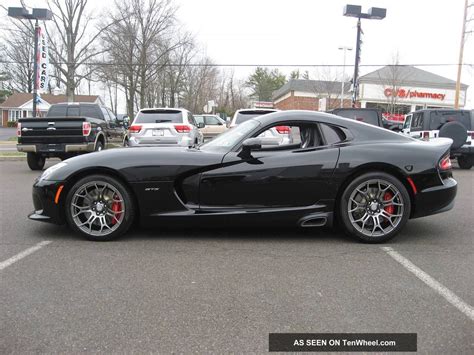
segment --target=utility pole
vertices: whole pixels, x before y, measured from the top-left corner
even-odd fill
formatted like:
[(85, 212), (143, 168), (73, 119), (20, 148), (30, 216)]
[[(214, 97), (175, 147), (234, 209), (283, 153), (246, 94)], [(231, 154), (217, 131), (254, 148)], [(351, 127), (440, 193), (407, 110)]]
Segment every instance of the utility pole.
[(459, 108), (459, 104), (461, 84), (461, 77), (463, 62), (463, 58), (465, 39), (466, 30), (466, 26), (467, 22), (471, 21), (473, 19), (467, 20), (468, 8), (473, 6), (472, 4), (468, 6), (468, 0), (465, 0), (464, 11), (462, 30), (461, 37), (459, 56), (458, 65), (457, 79), (456, 84), (455, 99), (454, 108), (457, 109)]
[(340, 107), (343, 108), (344, 96), (344, 83), (345, 77), (346, 57), (346, 51), (350, 51), (353, 49), (352, 48), (347, 46), (343, 46), (338, 48), (339, 50), (343, 50), (343, 67), (342, 71), (341, 88)]

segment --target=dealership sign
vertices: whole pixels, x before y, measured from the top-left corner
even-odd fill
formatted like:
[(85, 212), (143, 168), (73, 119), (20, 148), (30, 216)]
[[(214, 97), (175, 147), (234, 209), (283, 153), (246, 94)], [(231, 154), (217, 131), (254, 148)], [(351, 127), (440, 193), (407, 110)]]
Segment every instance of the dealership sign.
[(410, 98), (426, 98), (436, 100), (444, 101), (446, 95), (441, 93), (434, 93), (402, 88), (398, 89), (386, 88), (384, 91), (384, 95), (387, 97)]
[(36, 86), (39, 92), (47, 92), (49, 78), (48, 73), (49, 61), (49, 57), (47, 40), (45, 30), (39, 26), (38, 31), (38, 43), (36, 63), (37, 63), (38, 69), (36, 80)]

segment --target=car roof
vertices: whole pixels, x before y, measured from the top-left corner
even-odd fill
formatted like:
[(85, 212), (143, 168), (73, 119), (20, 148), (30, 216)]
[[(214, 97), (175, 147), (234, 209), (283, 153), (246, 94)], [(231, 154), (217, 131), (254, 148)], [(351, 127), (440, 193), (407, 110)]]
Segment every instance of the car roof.
[(256, 120), (260, 122), (264, 125), (283, 123), (289, 121), (302, 121), (326, 123), (326, 124), (339, 126), (347, 129), (360, 139), (363, 140), (376, 140), (378, 139), (396, 141), (404, 141), (411, 140), (411, 138), (389, 130), (384, 128), (351, 119), (346, 118), (332, 114), (318, 111), (300, 110), (290, 110), (286, 111), (279, 111), (254, 118)]

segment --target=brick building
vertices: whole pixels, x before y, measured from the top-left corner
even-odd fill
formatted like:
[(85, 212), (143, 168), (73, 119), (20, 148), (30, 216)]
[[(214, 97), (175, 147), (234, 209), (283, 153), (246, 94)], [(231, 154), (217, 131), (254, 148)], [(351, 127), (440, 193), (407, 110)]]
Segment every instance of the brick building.
[[(283, 110), (299, 109), (304, 110), (319, 110), (324, 111), (340, 107), (341, 103), (341, 82), (335, 81), (306, 80), (302, 79), (290, 79), (287, 83), (273, 93), (274, 106), (278, 109)], [(351, 106), (351, 96), (349, 91), (350, 83), (344, 83), (344, 89), (343, 104), (345, 108)]]
[[(359, 77), (359, 99), (356, 105), (363, 108), (376, 108), (381, 110), (386, 118), (403, 120), (406, 113), (425, 108), (453, 108), (456, 82), (452, 80), (412, 66), (387, 66)], [(273, 93), (274, 107), (283, 110), (297, 109), (326, 111), (340, 107), (341, 82), (337, 82), (310, 80), (292, 79)], [(350, 83), (344, 83), (343, 107), (351, 107), (351, 100)], [(466, 100), (466, 92), (469, 85), (461, 84), (460, 99), (460, 107), (464, 107)]]
[[(1, 127), (6, 127), (8, 123), (13, 124), (20, 118), (32, 116), (33, 106), (32, 93), (14, 93), (5, 100), (0, 106)], [(67, 96), (65, 95), (41, 94), (40, 101), (37, 105), (38, 116), (40, 117), (44, 116), (52, 104), (67, 102)], [(81, 102), (98, 103), (103, 104), (102, 99), (97, 95), (75, 95), (74, 100), (76, 102)]]

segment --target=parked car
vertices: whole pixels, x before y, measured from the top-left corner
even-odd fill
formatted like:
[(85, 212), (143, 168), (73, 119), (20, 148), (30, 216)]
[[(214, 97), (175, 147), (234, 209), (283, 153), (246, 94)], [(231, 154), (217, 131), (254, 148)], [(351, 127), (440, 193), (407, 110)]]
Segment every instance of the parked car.
[[(453, 206), (458, 183), (453, 179), (449, 154), (451, 139), (424, 142), (393, 132), (325, 113), (304, 111), (283, 111), (250, 119), (199, 147), (191, 148), (168, 148), (116, 149), (89, 156), (73, 158), (49, 168), (35, 183), (33, 189), (34, 212), (28, 217), (34, 220), (68, 224), (72, 229), (88, 239), (97, 240), (111, 240), (126, 232), (136, 219), (146, 226), (184, 225), (189, 226), (209, 225), (227, 227), (234, 225), (300, 226), (305, 227), (331, 226), (334, 220), (352, 236), (364, 242), (384, 242), (396, 235), (410, 219), (426, 216), (450, 210)], [(301, 140), (297, 143), (264, 148), (260, 133), (280, 125), (298, 128)]]
[(429, 141), (436, 138), (443, 137), (451, 138), (453, 141), (451, 148), (451, 158), (457, 158), (458, 164), (461, 169), (471, 169), (474, 164), (474, 118), (471, 111), (467, 110), (445, 109), (425, 109), (410, 113), (406, 117), (403, 127), (403, 133), (412, 137)]
[(394, 131), (400, 131), (404, 122), (389, 120), (384, 118), (380, 109), (372, 108), (337, 108), (328, 112), (342, 117), (353, 119), (362, 122), (381, 127)]
[[(282, 125), (282, 126), (273, 127), (267, 131), (263, 132), (260, 136), (263, 140), (263, 145), (276, 145), (287, 144), (291, 142), (293, 137), (292, 133), (287, 126)], [(279, 111), (275, 109), (241, 109), (236, 111), (230, 123), (230, 128), (233, 128), (242, 123), (254, 118), (267, 114)]]
[(88, 103), (64, 103), (52, 105), (49, 109), (45, 118), (23, 118), (18, 120), (17, 133), (18, 138), (17, 151), (26, 152), (28, 166), (33, 170), (43, 170), (46, 158), (58, 157), (63, 160), (75, 155), (104, 149), (110, 145), (122, 146), (126, 138), (126, 131), (123, 126), (123, 121), (117, 120), (113, 113), (106, 107), (98, 104)]
[(226, 122), (217, 115), (208, 115), (204, 114), (202, 115), (194, 115), (194, 118), (198, 125), (201, 124), (205, 126), (199, 130), (203, 133), (204, 140), (208, 140), (213, 138), (227, 130)]
[(203, 142), (203, 135), (198, 128), (204, 128), (203, 124), (199, 125), (197, 124), (192, 114), (187, 110), (179, 108), (146, 108), (139, 111), (129, 129), (129, 146), (151, 145), (168, 146), (183, 146), (188, 147)]

